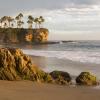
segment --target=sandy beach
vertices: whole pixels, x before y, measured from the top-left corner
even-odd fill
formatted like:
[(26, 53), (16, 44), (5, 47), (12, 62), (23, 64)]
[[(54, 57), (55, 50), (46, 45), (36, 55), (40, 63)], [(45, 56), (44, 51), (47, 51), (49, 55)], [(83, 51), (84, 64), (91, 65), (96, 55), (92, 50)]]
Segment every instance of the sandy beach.
[(36, 83), (35, 83), (31, 81), (0, 81), (0, 100), (99, 100), (100, 98), (100, 90), (95, 90), (90, 87), (80, 87), (64, 86), (50, 84)]

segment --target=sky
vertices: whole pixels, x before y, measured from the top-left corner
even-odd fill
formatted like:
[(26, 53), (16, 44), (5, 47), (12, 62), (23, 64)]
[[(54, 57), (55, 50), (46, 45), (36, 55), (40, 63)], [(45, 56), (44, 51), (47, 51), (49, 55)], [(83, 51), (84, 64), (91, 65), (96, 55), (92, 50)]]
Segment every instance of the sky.
[[(42, 15), (45, 18), (44, 27), (49, 29), (49, 40), (100, 40), (100, 0), (0, 0), (0, 17), (4, 16), (4, 15), (8, 16), (12, 16), (14, 17), (18, 15), (19, 13), (23, 13), (24, 17), (24, 19), (22, 20), (26, 21), (28, 15), (32, 15), (33, 17), (37, 17)], [(25, 24), (25, 27), (27, 27), (27, 24)]]

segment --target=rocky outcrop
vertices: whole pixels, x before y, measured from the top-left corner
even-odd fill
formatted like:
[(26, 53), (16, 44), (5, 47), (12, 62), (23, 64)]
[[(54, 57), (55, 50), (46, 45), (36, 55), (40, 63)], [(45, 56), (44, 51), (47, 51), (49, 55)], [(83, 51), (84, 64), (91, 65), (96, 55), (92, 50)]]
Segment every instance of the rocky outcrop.
[(31, 30), (33, 29), (28, 30), (28, 32), (25, 36), (25, 40), (28, 42), (42, 43), (47, 41), (48, 39), (48, 32), (49, 34), (48, 29), (42, 28), (38, 28), (40, 29), (35, 29)]
[(41, 42), (39, 43), (43, 42), (46, 42), (48, 39), (48, 32), (49, 34), (48, 29), (41, 28), (39, 29), (34, 29), (33, 32), (34, 34), (33, 35), (34, 39), (32, 39), (36, 42)]
[(55, 83), (63, 85), (67, 85), (71, 84), (71, 78), (69, 74), (69, 73), (61, 71), (54, 71), (50, 73), (51, 76), (55, 82)]
[(0, 43), (43, 43), (47, 41), (48, 40), (48, 36), (49, 32), (48, 29), (44, 28), (40, 28), (36, 29), (35, 27), (35, 29), (31, 29), (17, 28), (0, 28), (0, 37), (1, 35), (0, 39)]
[(88, 85), (89, 86), (94, 85), (98, 85), (99, 83), (97, 80), (96, 76), (93, 75), (89, 72), (84, 72), (80, 73), (80, 74), (76, 79), (76, 83), (79, 85)]
[(35, 65), (33, 65), (31, 60), (29, 56), (25, 55), (21, 50), (22, 49), (15, 48), (17, 49), (13, 48), (0, 48), (0, 80), (8, 80), (12, 81), (17, 80), (30, 80), (40, 82), (54, 83), (63, 85), (67, 85), (71, 83), (71, 79), (70, 75), (66, 72), (60, 71), (54, 71), (50, 73), (47, 73), (42, 70)]
[(23, 53), (20, 49), (8, 48), (1, 48), (0, 51), (0, 79), (3, 80), (11, 80), (9, 81), (13, 80), (11, 81), (16, 80), (30, 80), (35, 81), (48, 82), (52, 82), (52, 80), (51, 76), (47, 73), (46, 73), (37, 67), (38, 66), (33, 65), (31, 60), (30, 57), (24, 54)]

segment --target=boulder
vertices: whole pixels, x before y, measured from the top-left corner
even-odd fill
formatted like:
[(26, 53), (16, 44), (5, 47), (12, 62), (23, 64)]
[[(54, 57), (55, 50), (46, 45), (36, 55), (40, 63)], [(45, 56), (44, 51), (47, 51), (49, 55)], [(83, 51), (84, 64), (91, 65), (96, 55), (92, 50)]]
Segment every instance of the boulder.
[(23, 53), (21, 49), (15, 48), (17, 49), (13, 48), (0, 48), (0, 79), (3, 80), (11, 80), (9, 81), (18, 80), (30, 80), (34, 81), (47, 82), (52, 82), (52, 80), (51, 76), (47, 73), (38, 68), (37, 66), (32, 64), (31, 58)]
[(49, 31), (47, 30), (49, 29), (44, 28), (40, 28), (38, 29), (34, 29), (33, 31), (34, 35), (33, 33), (33, 38), (34, 42), (38, 43), (42, 43), (47, 42), (48, 38)]
[(90, 86), (93, 85), (97, 85), (98, 83), (96, 76), (93, 75), (89, 72), (81, 72), (80, 74), (76, 79), (76, 83), (80, 85), (86, 85)]
[(54, 71), (50, 73), (51, 76), (55, 82), (55, 83), (63, 85), (67, 85), (71, 84), (71, 78), (69, 74), (69, 73), (61, 71)]

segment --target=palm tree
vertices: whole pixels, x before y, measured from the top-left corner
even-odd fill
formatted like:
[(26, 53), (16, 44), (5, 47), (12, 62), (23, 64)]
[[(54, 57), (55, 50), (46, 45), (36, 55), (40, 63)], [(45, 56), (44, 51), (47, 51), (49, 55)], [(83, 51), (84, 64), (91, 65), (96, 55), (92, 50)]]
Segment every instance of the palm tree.
[(44, 16), (40, 16), (38, 19), (39, 27), (40, 28), (42, 27), (40, 25), (45, 21), (43, 17)]
[(25, 23), (22, 21), (18, 21), (18, 28), (22, 28), (24, 26), (21, 26)]
[(23, 17), (23, 14), (21, 13), (18, 15), (20, 19)]
[(9, 24), (9, 27), (11, 27), (11, 22), (15, 21), (14, 20), (13, 18), (9, 16), (7, 19)]
[(8, 17), (7, 16), (3, 16), (1, 19), (3, 23), (5, 29), (6, 28), (8, 27), (7, 23), (7, 19)]
[(36, 24), (36, 29), (38, 24), (39, 28), (41, 28), (41, 26), (40, 25), (45, 21), (43, 17), (41, 15), (39, 18), (35, 18), (34, 21)]
[(30, 14), (28, 17), (28, 21), (27, 22), (29, 26), (30, 29), (32, 29), (32, 26), (34, 19)]
[(19, 18), (17, 15), (15, 18), (17, 24), (17, 28), (18, 28), (18, 24)]
[(21, 28), (21, 25), (25, 23), (22, 21), (23, 14), (21, 13), (19, 14), (17, 14), (19, 15), (15, 17), (17, 18), (15, 18), (17, 22), (17, 29), (18, 27)]
[(38, 19), (37, 16), (34, 20), (35, 24), (35, 28), (37, 28), (38, 23)]
[(21, 21), (21, 28), (23, 28), (24, 23), (25, 22)]

